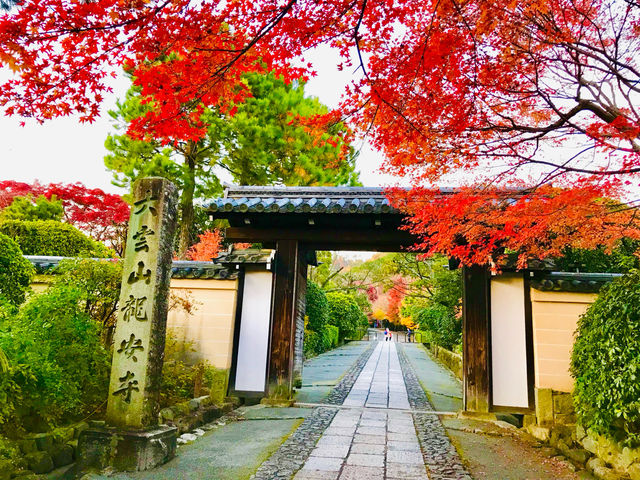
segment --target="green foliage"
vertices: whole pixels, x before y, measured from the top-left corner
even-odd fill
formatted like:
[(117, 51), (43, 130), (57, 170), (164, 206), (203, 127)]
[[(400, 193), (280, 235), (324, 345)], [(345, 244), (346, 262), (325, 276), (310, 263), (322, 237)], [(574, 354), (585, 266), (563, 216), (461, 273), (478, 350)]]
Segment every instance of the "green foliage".
[(120, 286), (122, 274), (122, 263), (114, 259), (103, 260), (88, 259), (64, 259), (56, 266), (54, 279), (52, 284), (53, 288), (65, 285), (75, 286), (81, 293), (80, 308), (102, 326), (103, 342), (109, 346), (112, 331), (115, 327), (117, 308), (120, 292)]
[(50, 200), (41, 195), (34, 201), (30, 195), (22, 197), (15, 197), (10, 205), (0, 212), (0, 221), (12, 220), (31, 221), (44, 221), (48, 220), (57, 221), (61, 221), (64, 213), (62, 203), (53, 196)]
[(555, 260), (556, 268), (560, 271), (575, 271), (595, 273), (627, 273), (632, 269), (636, 269), (640, 268), (640, 259), (635, 254), (640, 247), (640, 242), (626, 238), (621, 240), (616, 248), (610, 253), (606, 253), (604, 249), (600, 248), (592, 250), (578, 249), (566, 249), (563, 256)]
[(600, 433), (607, 434), (635, 446), (640, 445), (640, 271), (635, 270), (604, 287), (597, 299), (579, 320), (577, 334), (572, 353), (571, 373), (576, 379), (574, 398), (576, 410), (583, 425)]
[(329, 303), (329, 324), (339, 328), (339, 336), (340, 340), (354, 337), (363, 323), (363, 316), (366, 322), (366, 317), (352, 296), (339, 292), (331, 292), (327, 294), (327, 299)]
[(337, 346), (339, 342), (339, 328), (328, 324), (329, 320), (330, 306), (327, 295), (319, 286), (310, 280), (307, 285), (306, 300), (306, 321), (303, 351), (306, 358), (317, 355)]
[(0, 304), (6, 302), (10, 305), (17, 306), (23, 302), (33, 276), (35, 271), (30, 262), (24, 258), (20, 249), (17, 243), (4, 234), (0, 233)]
[(331, 325), (325, 325), (325, 335), (328, 339), (330, 344), (330, 348), (336, 348), (339, 344), (340, 339), (339, 338), (339, 328), (335, 326)]
[[(62, 420), (75, 419), (92, 411), (101, 406), (106, 398), (109, 378), (110, 352), (101, 345), (100, 338), (101, 327), (82, 308), (83, 293), (74, 286), (59, 285), (31, 298), (16, 315), (5, 319), (0, 327), (0, 348), (6, 352), (10, 365), (9, 373), (2, 376), (2, 423), (5, 430), (20, 427), (30, 430), (38, 430)], [(6, 412), (13, 410), (12, 420), (7, 423)]]
[[(320, 142), (297, 120), (328, 113), (328, 108), (315, 99), (305, 97), (303, 83), (287, 83), (271, 74), (261, 75), (249, 74), (243, 79), (252, 94), (229, 109), (235, 112), (232, 116), (208, 105), (200, 118), (208, 131), (201, 139), (165, 145), (152, 139), (136, 140), (125, 133), (129, 124), (152, 109), (154, 104), (140, 96), (140, 88), (134, 85), (127, 93), (124, 102), (118, 102), (116, 110), (109, 112), (119, 133), (108, 136), (105, 146), (111, 153), (104, 158), (105, 165), (114, 172), (114, 184), (128, 188), (138, 178), (146, 176), (160, 176), (170, 179), (181, 192), (180, 206), (181, 224), (179, 255), (183, 253), (187, 240), (193, 241), (202, 231), (192, 231), (195, 224), (194, 213), (197, 203), (218, 195), (222, 189), (218, 176), (222, 170), (231, 175), (235, 183), (243, 185), (264, 185), (273, 184), (296, 185), (353, 185), (358, 183), (353, 148), (344, 144), (350, 133), (344, 123), (336, 122), (327, 127), (320, 137), (331, 142)], [(342, 156), (346, 151), (346, 160), (340, 161)]]
[(429, 332), (430, 340), (447, 349), (454, 350), (460, 343), (462, 339), (462, 319), (457, 317), (452, 311), (443, 305), (431, 304), (430, 306), (415, 311), (413, 317), (414, 322), (419, 325), (421, 330)]
[[(193, 399), (196, 382), (199, 376), (203, 385), (215, 386), (219, 389), (220, 376), (216, 374), (215, 370), (205, 362), (199, 362), (195, 364), (191, 364), (185, 361), (186, 353), (195, 351), (192, 343), (179, 340), (170, 330), (166, 338), (160, 397), (160, 404), (162, 408)], [(200, 393), (208, 393), (208, 388)]]
[(308, 328), (313, 331), (317, 332), (321, 332), (329, 320), (329, 305), (326, 294), (318, 285), (313, 282), (309, 281), (307, 285), (306, 296), (306, 317), (308, 317)]
[(0, 223), (0, 232), (6, 235), (15, 241), (25, 255), (63, 256), (70, 257), (80, 256), (85, 257), (111, 257), (110, 251), (102, 244), (91, 239), (70, 224), (53, 221), (25, 221), (10, 220)]
[(303, 353), (305, 358), (310, 358), (322, 352), (319, 347), (320, 340), (320, 336), (317, 332), (310, 330), (305, 329), (304, 334)]

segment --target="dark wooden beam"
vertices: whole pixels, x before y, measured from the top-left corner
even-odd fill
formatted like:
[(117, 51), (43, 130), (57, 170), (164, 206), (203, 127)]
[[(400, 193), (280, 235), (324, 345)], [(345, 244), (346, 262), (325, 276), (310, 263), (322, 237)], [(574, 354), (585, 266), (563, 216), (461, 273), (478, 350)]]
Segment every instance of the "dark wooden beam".
[(469, 412), (488, 413), (491, 405), (490, 386), (490, 301), (490, 274), (487, 268), (480, 266), (463, 267), (463, 372), (464, 394), (464, 409)]
[(287, 399), (291, 397), (293, 385), (293, 371), (295, 336), (295, 317), (296, 309), (295, 300), (296, 284), (299, 265), (299, 243), (294, 240), (282, 240), (277, 242), (274, 266), (274, 281), (272, 311), (272, 319), (269, 362), (268, 367), (268, 382), (267, 391), (270, 398), (277, 399)]
[(257, 243), (284, 240), (294, 240), (307, 243), (320, 243), (324, 245), (345, 245), (356, 244), (365, 246), (386, 245), (394, 245), (411, 246), (419, 240), (407, 231), (393, 229), (363, 229), (353, 230), (338, 228), (326, 228), (316, 229), (311, 227), (303, 228), (264, 228), (242, 227), (228, 227), (226, 231), (226, 239), (231, 242), (244, 242)]

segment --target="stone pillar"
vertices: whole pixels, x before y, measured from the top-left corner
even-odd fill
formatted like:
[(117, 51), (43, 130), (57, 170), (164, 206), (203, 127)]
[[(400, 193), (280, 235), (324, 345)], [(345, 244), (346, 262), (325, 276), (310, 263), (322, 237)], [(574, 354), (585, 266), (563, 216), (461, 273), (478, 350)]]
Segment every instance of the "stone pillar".
[(174, 236), (176, 224), (177, 190), (171, 182), (162, 178), (145, 178), (136, 181), (133, 187), (134, 202), (131, 210), (116, 328), (114, 338), (113, 357), (105, 429), (87, 431), (79, 441), (80, 465), (83, 469), (112, 467), (117, 470), (145, 470), (165, 462), (175, 454), (176, 430), (170, 427), (158, 427), (159, 394), (164, 352)]

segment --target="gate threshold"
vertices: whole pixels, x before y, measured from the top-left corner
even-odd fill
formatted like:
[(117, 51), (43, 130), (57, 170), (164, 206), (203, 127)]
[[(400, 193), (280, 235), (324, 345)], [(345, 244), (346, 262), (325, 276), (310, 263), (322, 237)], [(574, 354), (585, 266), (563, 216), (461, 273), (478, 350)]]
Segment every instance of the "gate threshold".
[(405, 412), (415, 414), (427, 414), (447, 416), (457, 416), (458, 412), (423, 410), (410, 409), (385, 407), (356, 406), (327, 404), (321, 403), (315, 403), (295, 402), (293, 406), (303, 408), (314, 408), (318, 407), (342, 410), (365, 410), (392, 411)]

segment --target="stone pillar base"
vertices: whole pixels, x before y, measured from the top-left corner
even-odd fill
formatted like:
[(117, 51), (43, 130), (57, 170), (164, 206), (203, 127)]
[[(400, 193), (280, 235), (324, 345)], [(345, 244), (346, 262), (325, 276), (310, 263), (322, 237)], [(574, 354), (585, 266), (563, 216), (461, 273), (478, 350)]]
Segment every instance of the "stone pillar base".
[(148, 470), (165, 463), (174, 457), (177, 444), (177, 428), (163, 425), (151, 429), (142, 431), (122, 431), (108, 427), (88, 429), (82, 432), (78, 440), (78, 450), (77, 471), (82, 474), (91, 471), (101, 471), (107, 469), (115, 471), (137, 471)]

